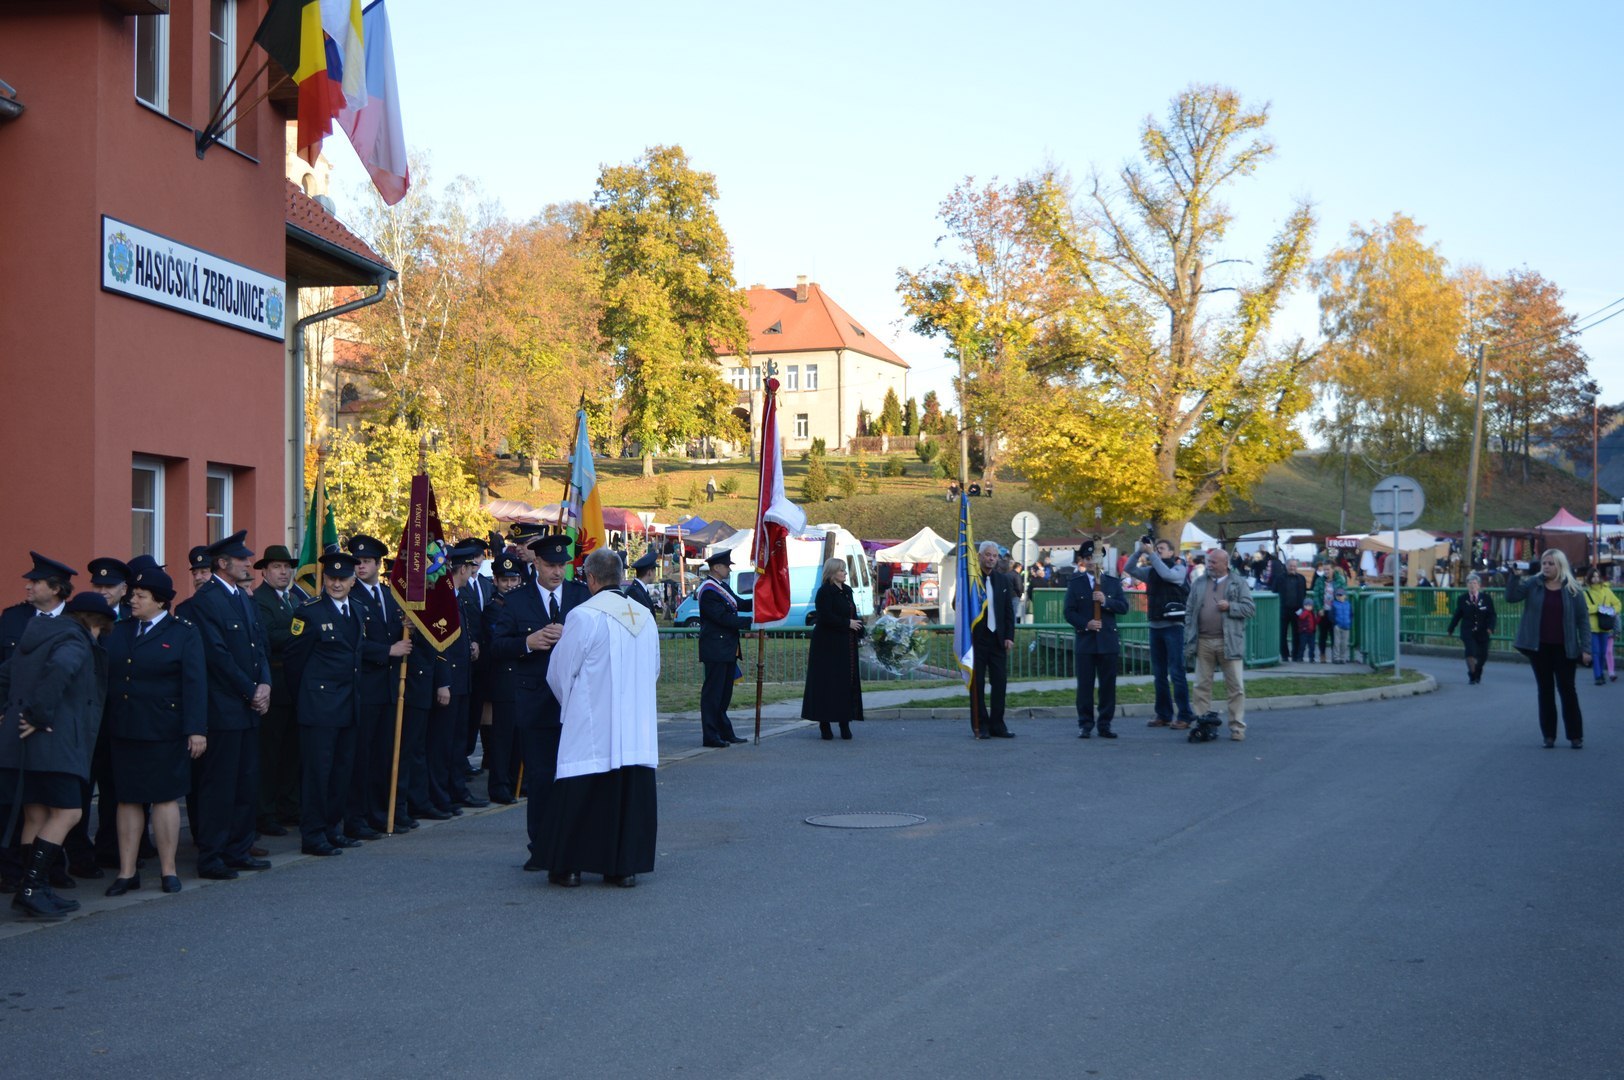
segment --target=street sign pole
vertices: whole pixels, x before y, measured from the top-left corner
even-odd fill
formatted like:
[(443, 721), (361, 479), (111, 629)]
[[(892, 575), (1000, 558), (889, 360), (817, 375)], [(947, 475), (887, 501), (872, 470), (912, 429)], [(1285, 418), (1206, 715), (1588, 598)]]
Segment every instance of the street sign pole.
[[(1394, 680), (1399, 679), (1401, 672), (1401, 583), (1402, 557), (1400, 549), (1400, 530), (1416, 522), (1425, 508), (1425, 497), (1420, 485), (1412, 478), (1398, 475), (1385, 478), (1374, 486), (1371, 493), (1370, 507), (1378, 525), (1388, 524), (1392, 531), (1392, 551), (1390, 560), (1393, 576)], [(1385, 523), (1381, 519), (1390, 515), (1390, 520)]]
[(1394, 662), (1393, 677), (1395, 681), (1400, 678), (1401, 664), (1401, 642), (1400, 583), (1402, 564), (1399, 545), (1399, 510), (1400, 488), (1396, 484), (1391, 487), (1393, 510), (1393, 555), (1394, 577), (1393, 587), (1394, 609)]

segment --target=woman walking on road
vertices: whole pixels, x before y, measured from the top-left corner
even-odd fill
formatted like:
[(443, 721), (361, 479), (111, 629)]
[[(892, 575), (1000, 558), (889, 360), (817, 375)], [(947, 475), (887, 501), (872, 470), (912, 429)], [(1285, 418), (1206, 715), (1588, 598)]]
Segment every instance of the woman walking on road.
[(1472, 572), (1467, 579), (1467, 591), (1458, 598), (1456, 608), (1447, 632), (1453, 634), (1459, 625), (1470, 685), (1480, 683), (1491, 637), (1497, 623), (1497, 614), (1491, 596), (1482, 590), (1482, 580), (1478, 574)]
[(1584, 594), (1590, 617), (1592, 668), (1596, 686), (1604, 685), (1608, 680), (1616, 681), (1613, 651), (1613, 634), (1619, 610), (1619, 599), (1604, 580), (1598, 567), (1592, 566), (1586, 572)]
[(857, 613), (852, 589), (846, 584), (847, 570), (843, 559), (831, 558), (824, 565), (821, 585), (815, 597), (816, 621), (813, 629), (801, 718), (819, 723), (822, 740), (833, 739), (831, 724), (838, 723), (842, 739), (852, 739), (850, 721), (862, 719), (861, 687), (857, 667), (858, 646), (864, 626)]
[(1591, 664), (1589, 609), (1563, 552), (1552, 549), (1541, 555), (1539, 573), (1530, 576), (1512, 575), (1506, 584), (1506, 602), (1524, 604), (1514, 646), (1530, 660), (1538, 686), (1539, 720), (1546, 749), (1555, 745), (1557, 710), (1556, 699), (1560, 695), (1564, 730), (1574, 750), (1582, 748), (1583, 722), (1574, 682), (1576, 663)]

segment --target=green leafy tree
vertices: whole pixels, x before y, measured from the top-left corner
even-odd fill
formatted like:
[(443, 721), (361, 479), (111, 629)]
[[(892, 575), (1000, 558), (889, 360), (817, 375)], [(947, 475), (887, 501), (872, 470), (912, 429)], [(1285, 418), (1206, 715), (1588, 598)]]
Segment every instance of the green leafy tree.
[(672, 497), (669, 481), (666, 477), (662, 476), (655, 481), (653, 499), (656, 508), (663, 510), (671, 507)]
[(808, 504), (821, 503), (827, 498), (830, 488), (830, 479), (824, 456), (820, 454), (812, 454), (809, 459), (807, 469), (803, 477), (801, 488), (801, 497), (803, 502)]
[(921, 437), (915, 446), (915, 452), (919, 459), (927, 464), (935, 460), (940, 452), (940, 444), (935, 438)]
[(903, 434), (903, 415), (900, 403), (894, 388), (888, 387), (874, 434), (895, 436)]
[(884, 475), (889, 478), (899, 478), (906, 475), (906, 465), (901, 456), (888, 456), (884, 468)]
[(919, 432), (938, 435), (947, 433), (942, 428), (943, 416), (938, 396), (934, 390), (926, 392), (922, 402), (922, 412), (919, 423)]
[(903, 418), (902, 434), (906, 436), (920, 436), (920, 420), (918, 404), (916, 398), (910, 397), (905, 404)]
[(718, 348), (742, 356), (748, 345), (744, 295), (734, 282), (732, 255), (714, 205), (719, 195), (714, 175), (694, 169), (680, 146), (653, 146), (635, 163), (603, 168), (593, 197), (590, 230), (598, 245), (605, 288), (601, 328), (615, 361), (624, 437), (642, 450), (644, 476), (652, 476), (654, 450), (704, 436), (740, 441), (745, 435), (732, 412), (736, 394), (722, 379), (716, 361)]
[[(411, 479), (417, 473), (420, 435), (401, 419), (378, 423), (364, 422), (358, 431), (337, 428), (330, 437), (326, 462), (326, 479), (330, 502), (339, 531), (344, 535), (367, 533), (393, 546), (400, 537), (409, 507)], [(447, 538), (483, 534), (496, 523), (483, 511), (480, 494), (458, 455), (447, 448), (429, 450), (426, 464)]]
[(856, 495), (859, 485), (859, 478), (855, 469), (849, 466), (838, 471), (836, 482), (841, 496), (848, 499)]

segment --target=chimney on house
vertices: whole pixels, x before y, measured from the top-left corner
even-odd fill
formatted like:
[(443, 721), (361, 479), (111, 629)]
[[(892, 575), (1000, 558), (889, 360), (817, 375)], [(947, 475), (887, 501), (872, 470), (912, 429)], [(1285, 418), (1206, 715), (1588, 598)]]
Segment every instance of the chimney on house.
[(796, 296), (796, 303), (807, 303), (808, 295), (808, 282), (807, 275), (797, 275)]

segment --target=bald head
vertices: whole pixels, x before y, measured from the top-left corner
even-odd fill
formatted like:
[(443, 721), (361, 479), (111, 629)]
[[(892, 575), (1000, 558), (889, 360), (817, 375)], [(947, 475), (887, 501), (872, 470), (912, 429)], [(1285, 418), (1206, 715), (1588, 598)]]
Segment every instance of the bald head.
[(1208, 551), (1207, 564), (1209, 575), (1216, 577), (1225, 576), (1229, 570), (1229, 554), (1219, 547)]

